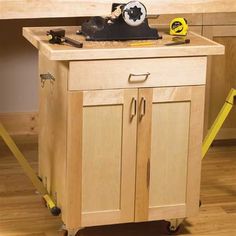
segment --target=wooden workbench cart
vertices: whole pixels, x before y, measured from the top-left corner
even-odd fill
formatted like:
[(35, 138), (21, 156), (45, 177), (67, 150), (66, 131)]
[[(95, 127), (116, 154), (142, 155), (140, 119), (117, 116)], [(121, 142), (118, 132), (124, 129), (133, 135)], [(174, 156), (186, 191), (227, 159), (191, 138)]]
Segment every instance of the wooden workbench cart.
[[(203, 120), (207, 59), (208, 55), (224, 54), (224, 47), (218, 44), (193, 33), (189, 33), (190, 45), (166, 46), (172, 37), (162, 32), (163, 40), (153, 41), (151, 46), (134, 47), (130, 42), (84, 42), (84, 48), (80, 49), (65, 45), (49, 45), (46, 34), (47, 28), (24, 28), (23, 34), (39, 51), (39, 72), (41, 76), (40, 97), (40, 124), (39, 147), (40, 176), (48, 190), (62, 210), (62, 219), (70, 236), (83, 227), (145, 221), (180, 219), (196, 215), (199, 209), (201, 160), (201, 150), (203, 130)], [(78, 27), (66, 27), (69, 37), (83, 41), (83, 37), (74, 35)], [(172, 225), (173, 229), (180, 223), (176, 220)]]

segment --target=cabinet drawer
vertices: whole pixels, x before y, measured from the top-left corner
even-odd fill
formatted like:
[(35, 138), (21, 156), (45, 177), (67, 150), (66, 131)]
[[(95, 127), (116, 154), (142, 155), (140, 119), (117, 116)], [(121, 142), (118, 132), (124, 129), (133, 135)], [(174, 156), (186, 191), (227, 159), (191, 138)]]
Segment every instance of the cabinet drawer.
[(119, 60), (82, 61), (78, 61), (70, 62), (69, 90), (90, 90), (107, 89), (151, 87), (174, 86), (199, 85), (205, 84), (206, 76), (206, 71), (207, 57), (186, 57), (184, 58), (167, 58), (145, 59)]

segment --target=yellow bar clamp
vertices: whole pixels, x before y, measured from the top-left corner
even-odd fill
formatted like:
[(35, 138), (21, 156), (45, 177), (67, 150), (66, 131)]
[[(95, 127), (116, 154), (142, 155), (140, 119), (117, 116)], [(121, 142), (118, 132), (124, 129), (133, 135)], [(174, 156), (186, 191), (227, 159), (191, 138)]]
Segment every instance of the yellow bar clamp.
[(234, 104), (234, 100), (236, 96), (236, 89), (231, 89), (226, 100), (224, 105), (218, 115), (216, 119), (210, 129), (207, 135), (204, 140), (202, 148), (202, 158), (203, 160), (205, 156), (211, 145), (218, 133), (227, 117), (232, 109)]
[(28, 176), (32, 183), (40, 194), (42, 194), (44, 199), (46, 202), (52, 214), (56, 216), (60, 214), (62, 212), (61, 211), (52, 200), (43, 184), (38, 177), (32, 168), (29, 164), (24, 156), (15, 143), (6, 130), (0, 122), (0, 135), (5, 143), (11, 151), (17, 160), (27, 176)]

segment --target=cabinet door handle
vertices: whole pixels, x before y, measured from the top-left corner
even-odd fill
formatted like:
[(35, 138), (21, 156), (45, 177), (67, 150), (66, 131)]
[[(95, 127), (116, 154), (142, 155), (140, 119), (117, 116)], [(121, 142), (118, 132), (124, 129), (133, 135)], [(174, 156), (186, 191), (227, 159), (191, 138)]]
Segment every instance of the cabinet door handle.
[[(136, 74), (132, 73), (129, 75), (128, 82), (131, 83), (142, 83), (146, 81), (150, 75), (150, 73), (148, 72), (146, 73)], [(134, 77), (145, 77), (142, 79), (137, 79), (139, 80), (131, 79)]]
[(148, 159), (147, 166), (147, 187), (149, 190), (150, 184), (150, 159)]
[(131, 116), (130, 114), (131, 121), (136, 115), (137, 113), (137, 101), (135, 97), (133, 97), (131, 103), (131, 114), (130, 112)]
[(146, 99), (143, 97), (142, 97), (140, 105), (140, 119), (141, 119), (145, 116), (146, 112)]

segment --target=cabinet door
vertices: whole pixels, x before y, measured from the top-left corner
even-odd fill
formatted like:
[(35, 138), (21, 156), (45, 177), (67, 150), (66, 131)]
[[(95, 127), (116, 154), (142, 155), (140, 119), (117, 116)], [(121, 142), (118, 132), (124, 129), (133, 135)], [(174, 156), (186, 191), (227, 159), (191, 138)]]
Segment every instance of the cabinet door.
[[(80, 208), (82, 213), (81, 218), (81, 226), (90, 226), (130, 222), (134, 221), (134, 210), (135, 176), (136, 145), (137, 107), (137, 90), (106, 90), (102, 91), (70, 92), (71, 99), (69, 98), (71, 105), (73, 102), (73, 97), (79, 97), (83, 100), (74, 108), (74, 112), (69, 107), (69, 115), (77, 128), (71, 127), (69, 141), (74, 143), (73, 134), (78, 136), (78, 131), (82, 141), (76, 143), (72, 146), (68, 145), (71, 150), (79, 144), (81, 145), (80, 152), (81, 157), (78, 156), (78, 153), (74, 153), (76, 159), (81, 158), (82, 181), (74, 177), (72, 188), (76, 185), (78, 189), (74, 195), (75, 202), (81, 202)], [(77, 123), (74, 116), (78, 116)], [(67, 158), (71, 158), (70, 153)], [(70, 200), (72, 196), (68, 196)], [(81, 192), (80, 196), (77, 195)]]
[(182, 218), (193, 215), (198, 211), (199, 198), (200, 194), (200, 177), (201, 155), (201, 146), (203, 126), (204, 90), (204, 86), (197, 86), (193, 87), (166, 88), (144, 89), (139, 89), (139, 98), (140, 106), (138, 132), (136, 197), (135, 220), (140, 221), (165, 219)]

